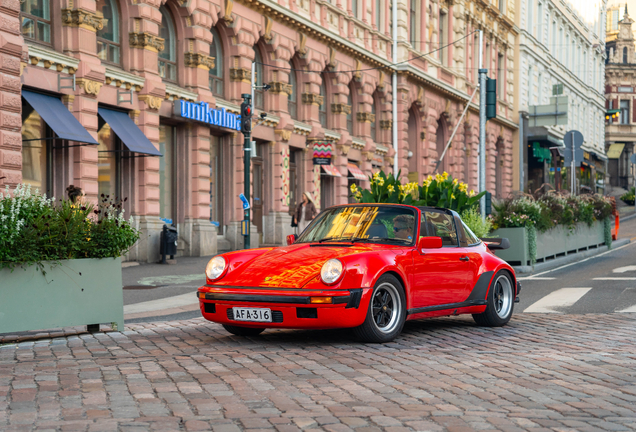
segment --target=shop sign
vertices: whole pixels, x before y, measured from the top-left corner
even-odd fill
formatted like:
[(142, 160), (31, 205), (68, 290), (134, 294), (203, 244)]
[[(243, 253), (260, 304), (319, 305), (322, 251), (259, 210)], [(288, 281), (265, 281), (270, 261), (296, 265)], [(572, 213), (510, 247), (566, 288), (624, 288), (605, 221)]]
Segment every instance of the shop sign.
[(333, 151), (332, 143), (327, 141), (318, 141), (313, 143), (313, 165), (331, 165), (331, 162)]
[(175, 110), (174, 108), (175, 114), (187, 119), (203, 122), (215, 126), (227, 128), (234, 130), (240, 131), (240, 114), (235, 114), (227, 112), (225, 108), (218, 109), (210, 108), (208, 103), (204, 102), (197, 103), (181, 100), (179, 105), (174, 104)]

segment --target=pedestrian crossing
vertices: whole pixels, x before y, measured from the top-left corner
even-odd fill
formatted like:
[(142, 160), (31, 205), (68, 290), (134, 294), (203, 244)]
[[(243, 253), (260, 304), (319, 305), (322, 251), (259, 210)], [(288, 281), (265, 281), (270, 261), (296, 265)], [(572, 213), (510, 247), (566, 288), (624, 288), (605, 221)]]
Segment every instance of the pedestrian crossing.
[(593, 288), (562, 288), (547, 295), (531, 305), (522, 312), (527, 313), (559, 313), (559, 311), (573, 305)]
[[(583, 313), (636, 313), (636, 287), (610, 287), (606, 286), (594, 287), (566, 287), (557, 289), (541, 297), (532, 294), (532, 286), (524, 285), (524, 290), (521, 294), (522, 300), (521, 304), (516, 307), (517, 312), (526, 313), (576, 314)], [(592, 280), (606, 280), (602, 278), (596, 278)]]

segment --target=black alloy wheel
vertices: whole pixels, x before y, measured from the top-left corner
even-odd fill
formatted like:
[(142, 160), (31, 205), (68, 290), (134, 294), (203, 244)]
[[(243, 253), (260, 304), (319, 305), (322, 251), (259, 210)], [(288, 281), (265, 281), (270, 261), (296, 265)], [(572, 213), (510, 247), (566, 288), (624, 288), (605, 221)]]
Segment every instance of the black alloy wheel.
[(406, 304), (404, 290), (399, 280), (391, 275), (387, 274), (380, 277), (374, 287), (365, 321), (362, 325), (354, 329), (354, 334), (361, 340), (366, 342), (379, 343), (389, 342), (399, 335), (403, 328), (406, 317)]
[(487, 304), (485, 312), (478, 314), (473, 314), (473, 318), (479, 326), (498, 327), (507, 324), (512, 317), (514, 306), (515, 291), (513, 285), (512, 279), (508, 272), (502, 270), (496, 274), (490, 286), (486, 300)]

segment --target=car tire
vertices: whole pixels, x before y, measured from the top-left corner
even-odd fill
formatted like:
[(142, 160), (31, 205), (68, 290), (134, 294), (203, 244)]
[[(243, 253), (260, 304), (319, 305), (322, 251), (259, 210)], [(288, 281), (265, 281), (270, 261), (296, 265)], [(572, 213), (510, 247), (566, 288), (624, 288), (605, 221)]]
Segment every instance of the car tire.
[(486, 310), (480, 314), (472, 314), (473, 318), (477, 325), (488, 327), (499, 327), (508, 323), (512, 316), (514, 308), (515, 290), (510, 274), (505, 271), (500, 271), (495, 275), (489, 288), (486, 300), (487, 302)]
[(238, 336), (256, 336), (263, 332), (266, 328), (261, 328), (245, 327), (229, 325), (223, 324), (223, 326), (228, 332)]
[(354, 335), (361, 341), (373, 343), (385, 343), (394, 340), (402, 331), (406, 318), (406, 303), (404, 291), (402, 285), (398, 279), (392, 275), (386, 274), (379, 278), (374, 287), (369, 304), (365, 320), (362, 325), (353, 329)]

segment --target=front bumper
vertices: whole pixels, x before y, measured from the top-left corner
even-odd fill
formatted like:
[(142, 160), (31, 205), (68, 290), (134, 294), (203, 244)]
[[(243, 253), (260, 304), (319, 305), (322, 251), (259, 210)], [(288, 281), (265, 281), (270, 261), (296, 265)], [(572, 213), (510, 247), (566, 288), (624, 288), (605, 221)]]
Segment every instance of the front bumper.
[[(287, 328), (312, 328), (317, 329), (354, 327), (360, 325), (364, 321), (370, 299), (372, 289), (324, 290), (281, 289), (238, 287), (218, 287), (206, 285), (199, 288), (197, 295), (199, 299), (201, 314), (208, 320), (222, 324), (237, 325), (248, 327)], [(234, 319), (233, 307), (244, 307), (269, 308), (272, 312), (272, 322), (262, 322), (242, 321)], [(331, 303), (312, 303), (312, 298), (323, 298), (331, 296)]]

